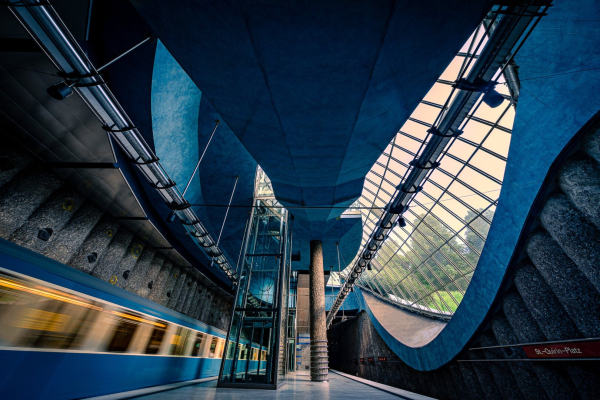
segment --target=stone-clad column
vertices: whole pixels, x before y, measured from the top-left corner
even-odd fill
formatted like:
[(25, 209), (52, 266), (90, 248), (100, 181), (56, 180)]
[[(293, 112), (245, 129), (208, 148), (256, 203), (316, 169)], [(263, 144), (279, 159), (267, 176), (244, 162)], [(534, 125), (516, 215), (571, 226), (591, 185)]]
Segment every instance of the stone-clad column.
[(311, 355), (311, 381), (315, 381), (319, 382), (328, 381), (328, 365), (327, 342), (325, 304), (325, 289), (323, 259), (322, 242), (314, 240), (310, 242), (310, 297), (310, 315)]

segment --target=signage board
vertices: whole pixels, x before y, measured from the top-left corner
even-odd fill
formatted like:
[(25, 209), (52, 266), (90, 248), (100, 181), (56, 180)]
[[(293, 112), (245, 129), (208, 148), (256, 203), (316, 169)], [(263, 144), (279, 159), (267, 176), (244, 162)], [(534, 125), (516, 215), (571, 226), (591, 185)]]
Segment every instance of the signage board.
[(523, 349), (527, 357), (536, 359), (545, 358), (600, 358), (600, 341), (585, 341), (579, 342), (558, 343), (538, 345), (531, 345), (523, 346)]

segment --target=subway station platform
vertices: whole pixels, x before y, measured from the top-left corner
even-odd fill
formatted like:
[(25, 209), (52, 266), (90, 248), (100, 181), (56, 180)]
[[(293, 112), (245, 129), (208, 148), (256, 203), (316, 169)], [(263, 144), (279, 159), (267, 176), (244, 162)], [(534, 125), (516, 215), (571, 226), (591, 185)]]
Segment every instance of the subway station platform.
[(217, 388), (216, 380), (205, 381), (197, 384), (174, 388), (178, 385), (185, 385), (185, 382), (173, 385), (168, 385), (94, 398), (98, 400), (116, 400), (132, 398), (141, 399), (198, 400), (202, 399), (221, 400), (232, 400), (254, 398), (259, 398), (263, 400), (290, 399), (326, 399), (330, 400), (377, 399), (391, 399), (426, 400), (431, 398), (375, 382), (334, 371), (330, 371), (329, 382), (324, 383), (310, 382), (310, 374), (304, 372), (290, 373), (285, 384), (278, 390), (236, 389)]

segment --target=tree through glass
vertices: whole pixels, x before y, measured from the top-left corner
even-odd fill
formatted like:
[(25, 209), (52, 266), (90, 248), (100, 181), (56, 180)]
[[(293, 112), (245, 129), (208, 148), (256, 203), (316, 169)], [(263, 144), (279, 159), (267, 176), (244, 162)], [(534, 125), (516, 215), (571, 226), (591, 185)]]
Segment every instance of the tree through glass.
[[(508, 86), (499, 70), (496, 89), (505, 98), (501, 105), (492, 109), (480, 99), (462, 125), (463, 134), (449, 143), (440, 160), (440, 167), (436, 168), (410, 204), (410, 208), (404, 215), (407, 223), (405, 227), (395, 227), (371, 263), (372, 270), (365, 270), (358, 280), (359, 286), (400, 305), (440, 315), (451, 316), (462, 300), (478, 262), (492, 221), (501, 189), (511, 136), (511, 130), (515, 114), (515, 103), (511, 97)], [(468, 60), (477, 57), (488, 37), (482, 24), (473, 34), (415, 110), (374, 165), (366, 178), (362, 195), (352, 207), (361, 207), (363, 230), (362, 249), (373, 231), (381, 214), (379, 209), (386, 206), (408, 170), (410, 161), (418, 154), (427, 137), (427, 131), (438, 117), (452, 91), (452, 83), (473, 65)], [(354, 265), (356, 258), (349, 265)]]

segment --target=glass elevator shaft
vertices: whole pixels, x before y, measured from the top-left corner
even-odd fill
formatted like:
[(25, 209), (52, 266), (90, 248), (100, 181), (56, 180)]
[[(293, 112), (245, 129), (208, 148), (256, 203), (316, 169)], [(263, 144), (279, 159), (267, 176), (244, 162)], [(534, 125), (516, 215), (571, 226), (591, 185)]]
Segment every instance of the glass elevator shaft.
[(288, 295), (289, 289), (291, 230), (288, 223), (288, 212), (273, 199), (255, 198), (253, 209), (246, 233), (245, 249), (236, 298), (218, 383), (219, 387), (275, 389), (285, 380), (287, 347), (286, 343)]

